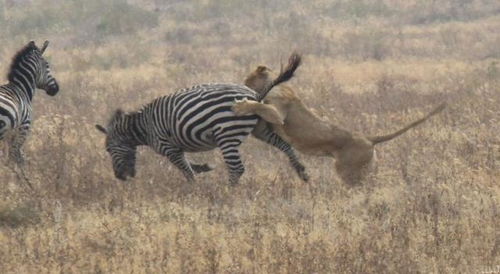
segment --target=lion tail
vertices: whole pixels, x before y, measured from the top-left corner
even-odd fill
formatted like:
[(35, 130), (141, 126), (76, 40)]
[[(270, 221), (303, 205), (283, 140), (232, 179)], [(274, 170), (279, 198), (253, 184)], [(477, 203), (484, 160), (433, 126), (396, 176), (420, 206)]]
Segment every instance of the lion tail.
[(413, 122), (401, 129), (393, 133), (386, 135), (380, 136), (368, 137), (368, 138), (373, 144), (374, 145), (383, 142), (391, 140), (401, 135), (410, 129), (424, 122), (428, 119), (434, 115), (439, 113), (440, 112), (446, 107), (446, 103), (444, 102), (437, 107), (426, 115), (420, 119), (417, 120)]
[(299, 66), (301, 63), (301, 55), (295, 52), (290, 56), (288, 63), (288, 64), (285, 68), (285, 69), (282, 68), (277, 78), (276, 78), (263, 89), (258, 98), (259, 102), (263, 100), (271, 89), (275, 86), (287, 81), (293, 77), (295, 71)]

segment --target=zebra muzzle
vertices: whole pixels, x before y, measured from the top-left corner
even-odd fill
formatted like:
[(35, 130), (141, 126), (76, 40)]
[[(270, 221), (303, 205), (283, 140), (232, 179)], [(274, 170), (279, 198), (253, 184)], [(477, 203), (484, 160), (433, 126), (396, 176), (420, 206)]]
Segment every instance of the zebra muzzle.
[(128, 177), (134, 178), (136, 174), (135, 168), (131, 168), (120, 172), (115, 172), (115, 177), (120, 180), (122, 181), (126, 181)]
[(59, 86), (56, 81), (55, 83), (54, 81), (54, 83), (48, 86), (46, 90), (47, 94), (51, 96), (53, 96), (57, 94), (59, 90)]

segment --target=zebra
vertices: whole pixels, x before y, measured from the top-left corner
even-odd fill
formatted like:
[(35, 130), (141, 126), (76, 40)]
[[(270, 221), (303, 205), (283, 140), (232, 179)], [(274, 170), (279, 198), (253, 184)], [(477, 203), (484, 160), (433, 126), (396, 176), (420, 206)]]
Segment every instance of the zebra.
[[(135, 112), (126, 113), (119, 109), (113, 114), (106, 128), (97, 123), (96, 128), (106, 135), (105, 146), (111, 157), (115, 178), (122, 180), (135, 176), (136, 147), (142, 145), (148, 146), (161, 155), (166, 156), (173, 165), (180, 169), (189, 182), (194, 182), (194, 174), (213, 170), (208, 164), (195, 164), (186, 160), (184, 152), (193, 152), (209, 151), (218, 147), (222, 152), (224, 160), (229, 172), (229, 183), (234, 186), (245, 171), (240, 156), (239, 147), (247, 136), (252, 133), (255, 137), (283, 151), (288, 157), (291, 164), (302, 180), (307, 181), (308, 177), (304, 167), (297, 158), (292, 147), (268, 128), (255, 128), (260, 118), (256, 115), (235, 116), (231, 109), (235, 101), (243, 99), (258, 101), (262, 99), (258, 93), (246, 86), (235, 84), (215, 84), (203, 84), (180, 90), (170, 95), (159, 97)], [(300, 63), (300, 55), (294, 53), (290, 58), (288, 65), (273, 82), (265, 88), (269, 90), (280, 83), (289, 80)]]
[(0, 141), (4, 140), (8, 135), (9, 159), (19, 165), (24, 164), (24, 157), (21, 149), (29, 133), (32, 120), (32, 102), (36, 88), (45, 90), (48, 95), (53, 96), (57, 94), (59, 90), (59, 86), (56, 80), (52, 75), (48, 63), (42, 56), (49, 43), (47, 40), (40, 49), (36, 46), (34, 41), (30, 41), (26, 46), (19, 50), (13, 58), (8, 75), (8, 83), (4, 85), (0, 86)]

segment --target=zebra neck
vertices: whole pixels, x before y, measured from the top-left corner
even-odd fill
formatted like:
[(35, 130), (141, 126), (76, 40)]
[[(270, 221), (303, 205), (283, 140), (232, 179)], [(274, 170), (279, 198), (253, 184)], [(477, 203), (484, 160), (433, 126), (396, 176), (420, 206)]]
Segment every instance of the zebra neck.
[(14, 72), (9, 79), (9, 83), (14, 86), (15, 86), (18, 91), (17, 95), (22, 98), (31, 101), (35, 92), (36, 88), (34, 73), (30, 70), (24, 67), (18, 66), (14, 71)]
[(147, 145), (147, 130), (146, 132), (145, 127), (143, 124), (143, 116), (142, 112), (136, 112), (134, 113), (129, 113), (127, 116), (127, 120), (128, 120), (127, 124), (128, 132), (129, 137), (135, 142), (135, 145)]

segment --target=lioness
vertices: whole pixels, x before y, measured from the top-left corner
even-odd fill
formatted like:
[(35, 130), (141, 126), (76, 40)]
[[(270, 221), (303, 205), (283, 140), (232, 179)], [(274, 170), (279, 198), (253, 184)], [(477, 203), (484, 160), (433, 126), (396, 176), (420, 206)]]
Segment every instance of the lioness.
[[(422, 118), (417, 120), (397, 131), (387, 135), (370, 137), (351, 132), (319, 117), (307, 107), (290, 87), (282, 85), (274, 89), (264, 98), (263, 103), (248, 100), (236, 101), (232, 108), (236, 115), (257, 114), (263, 118), (263, 124), (267, 121), (275, 132), (300, 151), (306, 154), (320, 156), (330, 156), (336, 159), (335, 167), (340, 177), (347, 183), (353, 184), (359, 183), (374, 155), (374, 146), (379, 143), (391, 140), (423, 122), (444, 109), (446, 103), (443, 103)], [(246, 78), (245, 85), (260, 93), (263, 89), (272, 79), (270, 69), (264, 66), (260, 66)]]

